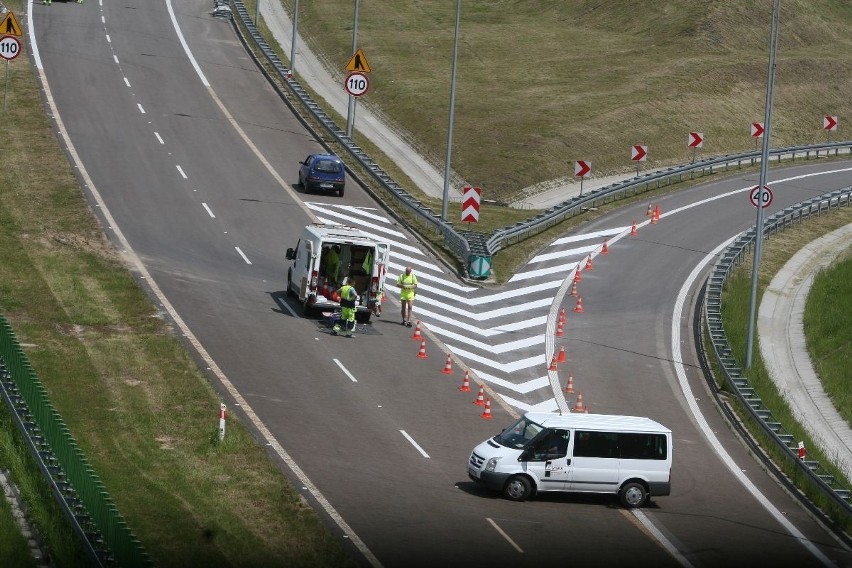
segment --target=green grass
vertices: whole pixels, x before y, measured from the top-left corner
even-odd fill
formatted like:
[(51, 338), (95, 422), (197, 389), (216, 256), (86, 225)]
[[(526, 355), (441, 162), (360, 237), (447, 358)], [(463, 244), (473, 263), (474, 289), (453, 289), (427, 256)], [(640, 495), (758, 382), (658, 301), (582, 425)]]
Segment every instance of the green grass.
[(13, 518), (11, 507), (0, 492), (0, 565), (26, 568), (35, 567), (35, 562), (29, 552), (27, 542)]
[[(833, 456), (826, 454), (796, 420), (789, 406), (769, 375), (756, 343), (753, 348), (751, 369), (744, 369), (747, 338), (749, 305), (751, 290), (752, 259), (744, 261), (728, 281), (722, 297), (722, 312), (726, 334), (735, 358), (758, 395), (777, 421), (798, 440), (804, 441), (810, 458), (818, 461), (838, 479), (848, 479), (848, 475), (832, 463)], [(849, 290), (848, 259), (825, 271), (820, 277), (828, 282), (822, 290), (815, 290), (809, 297), (805, 315), (806, 320), (821, 320), (829, 312), (843, 312), (847, 317), (825, 318), (835, 323), (830, 327), (807, 326), (805, 331), (809, 345), (831, 345), (835, 350), (829, 354), (834, 361), (831, 365), (817, 367), (821, 379), (828, 387), (836, 407), (848, 417), (849, 408), (840, 405), (852, 395), (852, 384), (848, 382), (849, 344), (852, 334), (852, 320), (848, 316), (850, 295), (835, 295), (838, 289)], [(825, 214), (788, 229), (765, 240), (758, 277), (758, 305), (772, 278), (789, 259), (806, 244), (823, 235), (852, 222), (852, 209), (846, 208), (830, 214)], [(804, 482), (804, 477), (791, 465), (734, 398), (741, 419), (791, 479), (798, 480), (801, 488), (836, 522), (846, 530), (852, 529), (852, 519)], [(732, 387), (721, 385), (732, 393)], [(812, 357), (819, 355), (812, 350)]]
[[(510, 201), (524, 188), (551, 179), (572, 176), (574, 159), (592, 160), (594, 175), (633, 171), (629, 148), (636, 143), (650, 146), (645, 169), (688, 161), (691, 153), (686, 144), (688, 131), (703, 131), (706, 143), (699, 156), (754, 150), (749, 124), (763, 120), (772, 3), (667, 1), (641, 2), (462, 0), (452, 167), (467, 181), (483, 188), (483, 198)], [(443, 170), (446, 146), (456, 2), (415, 2), (396, 0), (372, 0), (359, 6), (358, 41), (372, 68), (370, 93), (358, 102), (376, 107), (413, 136), (417, 145)], [(852, 115), (852, 3), (837, 1), (814, 3), (803, 0), (784, 0), (781, 11), (772, 133), (774, 146), (825, 141), (822, 115)], [(351, 0), (300, 3), (299, 32), (341, 75), (352, 50), (353, 6)], [(293, 0), (281, 0), (292, 13)]]

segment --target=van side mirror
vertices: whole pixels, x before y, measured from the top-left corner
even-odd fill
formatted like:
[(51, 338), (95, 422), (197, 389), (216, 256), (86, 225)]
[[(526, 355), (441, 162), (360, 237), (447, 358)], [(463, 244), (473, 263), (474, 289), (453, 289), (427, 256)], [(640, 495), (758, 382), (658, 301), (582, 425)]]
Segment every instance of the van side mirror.
[(532, 454), (530, 449), (526, 449), (519, 455), (517, 461), (520, 462), (525, 462), (530, 461), (531, 456)]
[(286, 251), (286, 259), (290, 260), (294, 260), (296, 257), (295, 250), (292, 248), (288, 248)]

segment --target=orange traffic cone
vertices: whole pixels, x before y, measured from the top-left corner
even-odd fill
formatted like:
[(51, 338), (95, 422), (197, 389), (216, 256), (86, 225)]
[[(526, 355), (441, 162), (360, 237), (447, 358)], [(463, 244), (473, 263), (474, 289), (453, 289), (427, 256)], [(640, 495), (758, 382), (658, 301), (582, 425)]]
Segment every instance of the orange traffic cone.
[(581, 393), (580, 392), (577, 396), (577, 400), (574, 408), (574, 412), (581, 413), (585, 411), (585, 407), (583, 401), (583, 397)]
[(483, 406), (485, 405), (484, 398), (484, 385), (481, 385), (478, 393), (477, 398), (474, 402), (475, 405), (479, 406)]
[(578, 291), (577, 284), (575, 281), (572, 285), (571, 293), (569, 294), (573, 297), (577, 297), (578, 295)]
[(579, 313), (583, 313), (584, 311), (582, 305), (582, 300), (578, 295), (576, 307), (574, 308), (574, 312)]
[(563, 306), (560, 311), (559, 319), (558, 321), (564, 324), (566, 321), (565, 309)]
[(651, 219), (651, 224), (657, 224), (660, 218), (660, 214), (659, 205), (656, 205)]
[(420, 324), (421, 324), (420, 320), (417, 320), (414, 332), (411, 338), (415, 340), (421, 340), (422, 338), (421, 332), (420, 329)]
[(557, 360), (557, 363), (562, 363), (566, 362), (565, 349), (563, 344), (560, 348)]
[(569, 373), (567, 380), (566, 386), (563, 388), (564, 392), (568, 394), (572, 394), (574, 393), (574, 389), (573, 374)]
[(551, 371), (556, 371), (557, 369), (557, 365), (556, 356), (553, 356), (550, 364), (549, 369)]
[(575, 275), (573, 281), (575, 283), (577, 283), (581, 281), (581, 272), (578, 265), (576, 269)]
[(442, 372), (444, 374), (450, 375), (453, 374), (451, 355), (452, 354), (448, 354), (445, 366)]
[(630, 236), (635, 236), (638, 234), (635, 221), (634, 219), (630, 233)]
[(485, 403), (485, 407), (483, 412), (480, 416), (484, 419), (490, 419), (492, 418), (491, 409), (491, 401), (490, 397), (486, 399)]
[(651, 216), (652, 214), (652, 206), (650, 202), (649, 202), (645, 215), (646, 216)]
[(560, 320), (557, 324), (557, 328), (555, 334), (555, 336), (560, 337), (564, 335), (563, 327), (564, 325)]
[(465, 375), (464, 376), (462, 385), (459, 388), (460, 391), (465, 392), (469, 392), (470, 390), (469, 371), (465, 371)]
[(608, 247), (606, 239), (603, 243), (601, 251), (601, 254), (605, 254), (604, 255), (608, 254)]
[(592, 258), (590, 254), (587, 258), (587, 261), (584, 270), (594, 271), (593, 270)]
[(423, 359), (427, 358), (426, 351), (426, 344), (425, 339), (421, 341), (421, 344), (417, 357)]

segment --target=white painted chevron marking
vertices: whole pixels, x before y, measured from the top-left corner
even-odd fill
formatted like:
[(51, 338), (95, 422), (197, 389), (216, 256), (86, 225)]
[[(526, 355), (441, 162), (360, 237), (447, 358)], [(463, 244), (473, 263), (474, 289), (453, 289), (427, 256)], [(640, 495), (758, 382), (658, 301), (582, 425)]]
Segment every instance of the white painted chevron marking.
[[(457, 321), (457, 318), (450, 318), (441, 314), (424, 309), (418, 306), (414, 313), (418, 317), (424, 317), (430, 320), (438, 321), (484, 337), (493, 337), (505, 333), (515, 333), (521, 330), (533, 327), (546, 325), (547, 316), (532, 318), (519, 322), (485, 329), (472, 325)], [(426, 325), (431, 329), (431, 323), (427, 320)]]
[(405, 236), (402, 232), (367, 221), (358, 219), (356, 223), (351, 223), (353, 220), (351, 215), (347, 215), (322, 207), (312, 208), (318, 213), (320, 213), (341, 219), (357, 226), (358, 228), (367, 227), (373, 230), (399, 238), (407, 240)]
[(620, 228), (616, 228), (592, 232), (560, 238), (556, 240), (547, 247), (556, 246), (571, 243), (578, 242), (595, 238), (599, 238), (608, 237), (619, 233), (625, 229), (621, 226)]
[(364, 217), (387, 224), (391, 224), (391, 221), (387, 217), (369, 212), (370, 211), (377, 211), (377, 208), (360, 207), (345, 205), (331, 204), (315, 202), (306, 203), (308, 207), (314, 210), (319, 210), (325, 207), (330, 207), (349, 212), (360, 217)]
[(530, 336), (525, 338), (494, 345), (474, 340), (468, 337), (431, 324), (427, 328), (435, 333), (456, 341), (464, 343), (468, 347), (475, 348), (495, 354), (501, 354), (538, 345), (544, 346), (545, 335)]
[[(476, 313), (471, 311), (462, 309), (458, 306), (450, 305), (432, 298), (427, 295), (418, 295), (416, 301), (418, 304), (425, 303), (457, 314), (461, 317), (463, 317), (477, 321), (482, 321), (526, 311), (550, 306), (552, 302), (552, 298), (546, 298), (527, 302), (512, 306), (507, 306), (493, 310)], [(394, 294), (399, 294), (399, 290), (391, 286), (386, 286), (385, 290)]]
[[(392, 261), (388, 263), (388, 268), (394, 270), (388, 272), (386, 282), (394, 288), (399, 275), (401, 274), (406, 266), (415, 266), (423, 268), (433, 269), (441, 273), (441, 278), (437, 278), (427, 273), (416, 273), (418, 280), (418, 287), (420, 287), (420, 281), (424, 279), (442, 286), (448, 288), (463, 292), (472, 292), (480, 289), (477, 287), (464, 286), (445, 278), (443, 273), (440, 268), (432, 264), (424, 263), (418, 259), (401, 254), (394, 250), (392, 244), (391, 253), (391, 257)], [(392, 260), (406, 260), (406, 264), (398, 264)], [(462, 300), (468, 302), (467, 297)], [(445, 292), (439, 292), (443, 295)]]
[(506, 380), (494, 376), (477, 369), (471, 369), (480, 378), (487, 382), (521, 394), (525, 394), (542, 388), (549, 387), (549, 382), (548, 377), (543, 377), (532, 379), (522, 383), (516, 384)]
[(528, 264), (547, 261), (557, 259), (562, 259), (578, 255), (585, 256), (600, 248), (600, 244), (574, 248), (566, 250), (541, 254), (534, 257), (530, 260)]
[(542, 354), (522, 359), (509, 363), (501, 363), (468, 351), (457, 346), (447, 345), (448, 349), (458, 356), (471, 360), (506, 373), (510, 373), (538, 366), (544, 366), (544, 355)]
[(507, 396), (500, 394), (501, 397), (507, 404), (524, 412), (557, 412), (559, 409), (556, 401), (552, 399), (533, 405), (526, 404)]
[(525, 272), (517, 273), (509, 279), (509, 283), (523, 280), (556, 274), (566, 274), (579, 265), (579, 262), (572, 263), (549, 267)]
[[(423, 254), (417, 247), (403, 243), (404, 242), (395, 241), (385, 236), (378, 235), (365, 230), (359, 225), (358, 228), (366, 235), (376, 240), (390, 242), (392, 246), (392, 251), (395, 249), (402, 249), (417, 254)], [(317, 216), (318, 220), (323, 223), (338, 225), (343, 223), (327, 218)]]

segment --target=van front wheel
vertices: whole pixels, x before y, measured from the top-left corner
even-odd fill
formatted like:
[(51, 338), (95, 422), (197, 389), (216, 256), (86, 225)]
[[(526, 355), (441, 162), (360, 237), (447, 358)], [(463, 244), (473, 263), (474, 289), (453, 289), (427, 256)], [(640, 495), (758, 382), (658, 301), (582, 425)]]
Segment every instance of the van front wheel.
[(513, 501), (523, 501), (529, 498), (532, 492), (532, 488), (529, 480), (523, 476), (514, 476), (508, 480), (504, 488), (504, 495), (509, 499)]
[(627, 482), (621, 489), (619, 493), (620, 500), (624, 507), (629, 509), (642, 507), (645, 503), (648, 497), (648, 495), (643, 485), (637, 482)]

